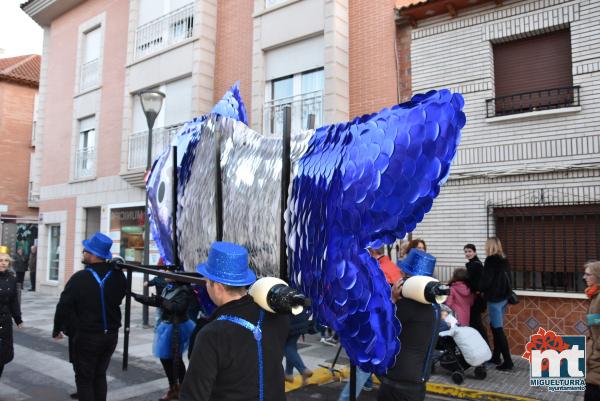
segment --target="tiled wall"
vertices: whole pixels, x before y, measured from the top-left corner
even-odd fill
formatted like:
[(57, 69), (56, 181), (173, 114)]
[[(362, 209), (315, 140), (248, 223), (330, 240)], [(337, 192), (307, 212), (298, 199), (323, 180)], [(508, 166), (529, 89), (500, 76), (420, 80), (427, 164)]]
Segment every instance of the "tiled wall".
[(511, 351), (515, 356), (523, 354), (525, 345), (531, 335), (536, 333), (539, 327), (550, 330), (562, 335), (587, 335), (585, 320), (589, 301), (585, 299), (576, 299), (521, 296), (519, 304), (509, 306), (505, 317), (504, 326), (510, 343)]

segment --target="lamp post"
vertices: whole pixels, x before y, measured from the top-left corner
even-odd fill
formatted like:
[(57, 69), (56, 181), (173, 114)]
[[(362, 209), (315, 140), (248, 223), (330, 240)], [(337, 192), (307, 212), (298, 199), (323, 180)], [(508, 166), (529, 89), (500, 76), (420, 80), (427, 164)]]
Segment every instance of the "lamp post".
[[(145, 115), (148, 128), (147, 159), (146, 170), (145, 176), (147, 176), (151, 168), (152, 160), (152, 130), (156, 119), (161, 110), (165, 94), (159, 91), (153, 90), (145, 90), (138, 93), (143, 111)], [(143, 265), (149, 265), (149, 251), (150, 235), (148, 209), (148, 194), (145, 189), (145, 207), (144, 234), (144, 252)], [(148, 315), (148, 305), (143, 305), (143, 325), (147, 326), (149, 322)], [(143, 294), (147, 296), (149, 292), (148, 286), (144, 286), (143, 290)], [(148, 281), (149, 277), (148, 273), (144, 273), (144, 282)]]

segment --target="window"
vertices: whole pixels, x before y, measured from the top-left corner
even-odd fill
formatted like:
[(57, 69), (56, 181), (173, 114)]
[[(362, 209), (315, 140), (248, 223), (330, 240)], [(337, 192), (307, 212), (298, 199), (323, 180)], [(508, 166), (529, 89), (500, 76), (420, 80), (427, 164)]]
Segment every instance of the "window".
[(270, 100), (265, 103), (265, 131), (270, 133), (281, 134), (283, 131), (283, 117), (285, 109), (291, 109), (291, 124), (292, 132), (308, 128), (311, 124), (311, 119), (315, 121), (312, 127), (317, 127), (322, 125), (322, 101), (323, 79), (323, 68), (276, 79), (270, 82), (271, 87)]
[[(192, 87), (191, 76), (153, 88), (165, 93), (165, 98), (160, 112), (155, 121), (152, 138), (152, 157), (156, 158), (170, 144), (172, 139), (182, 125), (192, 118)], [(129, 139), (129, 169), (141, 168), (146, 166), (148, 129), (146, 120), (139, 97), (135, 93), (132, 97), (133, 107), (133, 115), (132, 134)]]
[(513, 281), (516, 289), (551, 291), (582, 292), (585, 284), (582, 280), (584, 262), (600, 258), (600, 204), (545, 206), (494, 208), (494, 218), (496, 226), (496, 234), (501, 240), (511, 266)]
[(136, 31), (135, 57), (136, 59), (155, 52), (189, 38), (193, 37), (194, 13), (194, 4), (188, 0), (141, 0), (138, 22), (138, 27)]
[(76, 155), (75, 178), (78, 179), (91, 177), (95, 175), (96, 155), (95, 142), (96, 144), (95, 131), (95, 117), (93, 116), (80, 120), (79, 121), (79, 131), (78, 146), (76, 151)]
[(571, 53), (570, 31), (568, 29), (504, 43), (493, 44), (495, 91), (495, 98), (487, 100), (487, 113), (488, 117), (579, 105), (579, 87), (573, 87)]
[(80, 92), (93, 88), (100, 84), (100, 67), (101, 45), (101, 29), (99, 25), (97, 27), (84, 33), (83, 44), (83, 51), (81, 61)]
[[(113, 241), (113, 245), (111, 252), (119, 255), (127, 261), (143, 263), (144, 241), (144, 224), (146, 215), (143, 206), (138, 207), (128, 207), (111, 209), (110, 214), (110, 236)], [(149, 258), (151, 264), (157, 264), (159, 256), (156, 246), (151, 241)]]
[(60, 255), (60, 225), (48, 225), (48, 234), (49, 238), (48, 242), (49, 246), (48, 260), (47, 279), (49, 281), (58, 281), (59, 277)]

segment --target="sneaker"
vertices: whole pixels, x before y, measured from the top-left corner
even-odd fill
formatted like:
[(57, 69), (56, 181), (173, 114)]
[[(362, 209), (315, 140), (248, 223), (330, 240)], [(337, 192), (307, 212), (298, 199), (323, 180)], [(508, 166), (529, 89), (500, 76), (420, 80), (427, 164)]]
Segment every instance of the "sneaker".
[(373, 388), (372, 386), (363, 386), (363, 389), (362, 390), (366, 392), (370, 392), (374, 389)]
[(332, 336), (328, 338), (327, 337), (326, 341), (331, 344), (336, 345), (338, 344), (338, 340), (333, 336)]
[(302, 377), (302, 382), (305, 386), (309, 378), (313, 376), (313, 372), (309, 369), (305, 369), (302, 373), (301, 375)]
[(328, 346), (335, 346), (338, 344), (329, 341), (328, 339), (322, 338), (321, 337), (320, 343), (321, 343)]
[(294, 381), (294, 376), (292, 375), (285, 374), (285, 381), (290, 382), (288, 383), (293, 383)]

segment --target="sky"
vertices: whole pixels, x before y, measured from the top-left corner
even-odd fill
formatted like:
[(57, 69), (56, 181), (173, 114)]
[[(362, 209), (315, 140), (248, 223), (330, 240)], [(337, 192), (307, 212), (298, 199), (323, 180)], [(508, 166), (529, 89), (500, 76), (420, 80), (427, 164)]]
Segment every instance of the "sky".
[(10, 57), (27, 54), (41, 54), (43, 42), (43, 29), (18, 7), (26, 0), (0, 0), (0, 49), (4, 50), (0, 58)]

